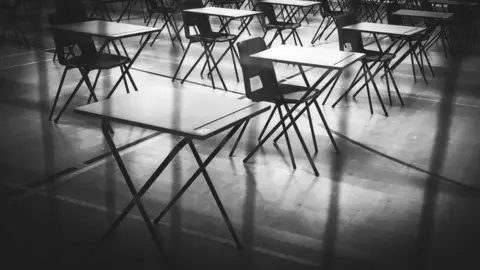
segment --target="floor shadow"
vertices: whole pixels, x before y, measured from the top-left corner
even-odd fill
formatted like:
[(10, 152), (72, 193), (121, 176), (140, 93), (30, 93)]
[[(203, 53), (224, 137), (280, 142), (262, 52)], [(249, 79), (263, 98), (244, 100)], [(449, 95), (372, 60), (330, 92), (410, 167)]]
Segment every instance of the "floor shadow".
[[(443, 92), (437, 110), (437, 128), (435, 138), (430, 157), (431, 159), (428, 171), (434, 174), (440, 175), (447, 153), (451, 125), (454, 107), (454, 102), (457, 90), (456, 85), (461, 65), (466, 56), (465, 53), (457, 54), (455, 58), (451, 57), (447, 60), (447, 71), (444, 80)], [(413, 258), (412, 269), (424, 270), (430, 267), (429, 263), (431, 259), (432, 245), (434, 234), (433, 230), (434, 226), (438, 195), (440, 190), (441, 180), (433, 176), (426, 177), (423, 195), (423, 203), (421, 211), (421, 215)]]

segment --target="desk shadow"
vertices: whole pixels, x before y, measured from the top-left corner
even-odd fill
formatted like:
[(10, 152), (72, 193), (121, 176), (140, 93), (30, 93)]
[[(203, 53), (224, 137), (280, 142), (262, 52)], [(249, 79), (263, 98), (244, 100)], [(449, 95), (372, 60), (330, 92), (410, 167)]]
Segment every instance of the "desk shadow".
[[(337, 138), (336, 142), (341, 152), (334, 155), (331, 161), (331, 172), (330, 176), (331, 180), (331, 186), (326, 224), (324, 230), (323, 248), (322, 249), (323, 253), (320, 260), (320, 263), (325, 270), (332, 269), (336, 269), (336, 244), (338, 235), (339, 217), (340, 208), (339, 204), (341, 191), (341, 187), (340, 187), (344, 172), (344, 168), (348, 153), (347, 151), (342, 151), (342, 149), (346, 149), (345, 145), (347, 141)], [(343, 106), (339, 110), (339, 120), (338, 133), (343, 134), (348, 134), (348, 125), (349, 111), (351, 99), (345, 99)], [(351, 76), (351, 72), (350, 68), (345, 71), (343, 80), (348, 81)]]
[[(457, 90), (455, 86), (459, 76), (459, 70), (463, 61), (466, 57), (465, 53), (459, 53), (455, 58), (451, 57), (448, 59), (446, 76), (444, 79), (443, 91), (437, 112), (437, 126), (434, 143), (432, 149), (429, 170), (433, 175), (440, 175), (446, 156), (448, 149), (449, 137), (454, 107), (454, 103)], [(423, 195), (423, 202), (420, 220), (411, 269), (420, 270), (429, 269), (429, 265), (432, 246), (434, 223), (437, 199), (440, 191), (441, 180), (431, 175), (426, 178)]]

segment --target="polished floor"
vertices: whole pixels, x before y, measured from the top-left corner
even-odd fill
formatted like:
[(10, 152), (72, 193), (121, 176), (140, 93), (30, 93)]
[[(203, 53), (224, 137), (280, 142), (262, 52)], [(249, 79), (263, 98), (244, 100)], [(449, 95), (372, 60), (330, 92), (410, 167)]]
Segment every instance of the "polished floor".
[[(378, 102), (374, 97), (374, 115), (370, 114), (366, 93), (343, 101), (335, 108), (330, 108), (333, 101), (346, 89), (358, 65), (344, 75), (322, 108), (341, 151), (338, 155), (333, 148), (318, 115), (313, 114), (319, 151), (314, 157), (321, 176), (315, 177), (295, 134), (290, 134), (298, 169), (292, 169), (285, 141), (267, 142), (252, 160), (245, 164), (241, 161), (254, 146), (268, 113), (253, 120), (233, 157), (227, 156), (234, 141), (229, 142), (207, 169), (246, 249), (242, 252), (237, 251), (203, 178), (199, 178), (180, 201), (158, 226), (174, 269), (416, 269), (479, 269), (480, 211), (480, 73), (480, 51), (477, 44), (463, 44), (453, 57), (445, 58), (441, 44), (432, 48), (429, 53), (436, 77), (427, 72), (428, 85), (420, 78), (418, 69), (415, 84), (408, 58), (394, 73), (405, 103), (403, 108), (395, 97), (389, 105), (385, 83), (377, 80), (390, 116), (384, 117)], [(53, 41), (48, 30), (47, 15), (53, 7), (45, 1), (41, 7), (29, 3), (21, 22), (33, 47), (18, 46), (12, 32), (7, 34), (0, 47), (0, 180), (0, 262), (2, 269), (76, 269), (131, 197), (102, 136), (98, 122), (73, 113), (73, 108), (87, 103), (88, 91), (83, 87), (58, 124), (47, 121), (48, 114), (64, 68), (52, 58)], [(166, 269), (158, 260), (154, 244), (136, 208), (91, 264), (91, 269)], [(164, 32), (153, 46), (147, 46), (135, 64), (132, 73), (141, 91), (159, 91), (171, 87), (186, 95), (191, 88), (212, 91), (209, 79), (196, 70), (183, 85), (171, 80), (183, 52), (179, 45), (173, 45)], [(140, 187), (180, 138), (122, 125), (114, 125), (116, 143), (124, 147), (121, 154), (134, 181)], [(195, 159), (189, 151), (182, 151), (146, 195), (144, 202), (153, 217), (196, 169)], [(230, 57), (226, 57), (220, 66), (232, 98), (242, 98), (244, 80), (237, 82)], [(295, 67), (275, 64), (278, 78), (289, 83), (304, 84)], [(321, 18), (310, 15), (298, 32), (308, 47)], [(104, 97), (119, 75), (118, 70), (102, 73), (97, 90)], [(204, 159), (221, 139), (222, 135), (196, 144)], [(66, 99), (80, 77), (76, 71), (70, 71), (60, 101)], [(183, 76), (202, 51), (195, 43), (179, 75)], [(309, 147), (314, 147), (305, 116), (299, 120), (300, 129)], [(139, 45), (139, 37), (124, 40), (129, 53), (135, 52)], [(327, 41), (318, 42), (315, 46), (339, 47), (334, 33)], [(311, 69), (306, 73), (311, 83), (323, 73), (321, 69)], [(134, 10), (127, 23), (142, 24), (141, 14)], [(250, 25), (253, 37), (262, 35), (257, 20)], [(123, 95), (125, 90), (122, 84), (115, 95)], [(372, 38), (365, 34), (364, 43), (372, 43)], [(384, 38), (381, 44), (388, 46), (389, 40)]]

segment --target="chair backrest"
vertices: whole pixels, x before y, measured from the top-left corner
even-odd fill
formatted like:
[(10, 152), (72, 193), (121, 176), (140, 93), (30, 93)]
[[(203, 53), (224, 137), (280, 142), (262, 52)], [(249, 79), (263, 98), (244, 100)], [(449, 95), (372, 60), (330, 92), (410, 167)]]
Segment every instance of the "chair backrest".
[[(270, 96), (278, 94), (278, 82), (272, 61), (257, 59), (253, 59), (250, 55), (263, 51), (267, 49), (264, 39), (259, 37), (256, 37), (237, 43), (240, 59), (240, 63), (244, 80), (246, 97), (252, 99), (252, 92), (261, 91), (265, 93), (265, 96)], [(251, 84), (250, 80), (258, 76), (263, 86), (258, 90), (252, 90)]]
[(429, 2), (429, 0), (420, 0), (420, 5), (423, 10), (428, 11), (433, 11), (432, 5)]
[(328, 0), (319, 0), (320, 4), (320, 12), (322, 16), (322, 18), (324, 14), (332, 12), (332, 10), (330, 6), (330, 4)]
[(353, 12), (350, 12), (339, 16), (335, 18), (335, 23), (337, 28), (339, 44), (339, 50), (344, 51), (347, 43), (350, 44), (353, 52), (364, 52), (363, 40), (362, 39), (361, 32), (348, 30), (346, 29), (342, 29), (343, 27), (359, 23), (358, 20)]
[(165, 9), (166, 7), (164, 0), (143, 0), (145, 1), (145, 5), (147, 9), (147, 11), (151, 12), (151, 11), (160, 9), (161, 10)]
[(200, 34), (206, 37), (211, 36), (213, 32), (210, 23), (208, 15), (200, 14), (195, 14), (183, 11), (186, 9), (200, 8), (204, 7), (202, 0), (182, 0), (180, 3), (180, 7), (182, 14), (184, 24), (185, 34), (187, 38), (191, 37), (190, 31), (189, 27), (195, 27), (199, 30)]
[[(60, 64), (65, 65), (67, 60), (65, 52), (65, 48), (72, 47), (76, 45), (80, 50), (82, 57), (92, 57), (97, 54), (97, 51), (93, 40), (91, 36), (82, 35), (78, 34), (67, 34), (63, 32), (58, 32), (54, 30), (53, 35), (57, 56)], [(50, 25), (56, 25), (80, 22), (87, 20), (86, 14), (80, 10), (76, 10), (71, 13), (53, 13), (49, 15), (49, 21)]]
[(278, 21), (277, 21), (274, 9), (274, 6), (271, 4), (259, 2), (257, 6), (257, 10), (263, 13), (263, 21), (265, 17), (266, 17), (268, 21), (268, 24), (274, 25), (278, 23)]
[(402, 19), (400, 16), (391, 14), (399, 10), (400, 7), (398, 3), (394, 2), (389, 2), (387, 3), (386, 4), (385, 9), (387, 16), (387, 22), (388, 24), (397, 25), (402, 25)]

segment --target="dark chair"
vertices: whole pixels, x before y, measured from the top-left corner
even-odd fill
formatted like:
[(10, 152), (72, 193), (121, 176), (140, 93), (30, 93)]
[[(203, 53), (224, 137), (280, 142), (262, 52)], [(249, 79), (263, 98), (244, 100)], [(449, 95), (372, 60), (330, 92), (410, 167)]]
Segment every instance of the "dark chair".
[[(157, 15), (156, 16), (152, 27), (155, 27), (160, 16), (161, 15), (164, 22), (160, 29), (161, 29), (157, 34), (153, 40), (151, 41), (150, 46), (152, 46), (165, 27), (166, 27), (169, 34), (171, 40), (174, 45), (174, 39), (178, 39), (178, 40), (183, 50), (184, 48), (181, 38), (179, 30), (176, 23), (175, 18), (176, 7), (171, 7), (164, 4), (163, 0), (144, 0), (147, 12), (148, 12), (146, 26), (149, 26), (153, 16)], [(169, 30), (171, 26), (172, 30)], [(171, 35), (173, 30), (173, 36)]]
[(132, 0), (98, 0), (94, 1), (94, 6), (90, 15), (89, 18), (93, 18), (93, 16), (99, 12), (101, 13), (101, 19), (110, 21), (114, 21), (111, 16), (110, 13), (112, 13), (108, 10), (109, 6), (113, 10), (112, 4), (117, 3), (121, 3), (123, 7), (120, 15), (117, 19), (116, 22), (120, 22), (123, 18), (123, 17), (130, 8), (134, 5), (134, 1)]
[[(286, 22), (277, 20), (277, 16), (275, 15), (274, 6), (271, 4), (259, 2), (256, 8), (263, 13), (263, 16), (259, 16), (260, 20), (265, 30), (265, 32), (263, 37), (264, 39), (269, 30), (275, 29), (275, 32), (274, 36), (268, 44), (267, 47), (271, 47), (275, 39), (280, 36), (283, 45), (287, 41), (288, 37), (293, 36), (294, 42), (297, 46), (297, 39), (301, 46), (303, 45), (296, 29), (298, 29), (301, 25), (300, 23)], [(286, 30), (292, 32), (285, 39), (282, 32)]]
[[(121, 67), (126, 68), (126, 64), (130, 62), (130, 59), (122, 56), (102, 53), (97, 52), (93, 39), (89, 36), (72, 34), (68, 34), (53, 29), (53, 34), (57, 56), (60, 64), (65, 66), (49, 117), (51, 121), (64, 81), (65, 77), (68, 71), (72, 69), (78, 69), (82, 76), (82, 78), (78, 83), (54, 121), (56, 124), (63, 113), (83, 83), (85, 82), (90, 92), (90, 97), (97, 101), (94, 90), (100, 74), (101, 70), (105, 70), (117, 67)], [(83, 12), (83, 16), (79, 16), (76, 18), (62, 14), (52, 13), (49, 17), (49, 21), (51, 25), (55, 25), (71, 23), (86, 20), (86, 16)], [(98, 70), (94, 84), (91, 84), (88, 74), (94, 70)], [(79, 49), (79, 53), (72, 50), (74, 44)], [(64, 51), (68, 48), (68, 54)]]
[[(288, 105), (302, 103), (306, 103), (312, 100), (326, 127), (325, 119), (315, 98), (320, 95), (320, 91), (316, 89), (312, 91), (305, 97), (309, 89), (305, 87), (288, 84), (282, 84), (278, 82), (272, 61), (255, 59), (249, 56), (267, 49), (265, 42), (262, 38), (257, 37), (237, 43), (240, 56), (240, 63), (244, 80), (246, 98), (256, 102), (270, 102), (275, 105), (258, 139), (261, 140), (275, 112), (277, 111), (283, 128), (283, 134), (286, 140), (293, 168), (296, 168), (295, 162), (289, 138), (287, 132), (285, 132), (287, 128), (283, 119), (282, 107), (284, 107), (289, 119), (291, 120), (296, 133), (304, 148), (306, 154), (310, 161), (313, 161), (296, 124), (292, 116)], [(307, 107), (308, 118), (315, 149), (315, 153), (318, 152), (310, 111)], [(253, 89), (250, 80), (257, 77), (260, 79), (262, 86), (258, 89)], [(239, 141), (248, 122), (243, 126), (235, 143), (229, 155), (232, 156)], [(335, 141), (328, 129), (328, 133), (333, 144), (338, 151)]]
[[(231, 52), (232, 59), (238, 81), (238, 72), (236, 67), (235, 58), (237, 53), (234, 48), (233, 43), (237, 36), (221, 32), (215, 32), (212, 30), (208, 15), (185, 12), (183, 11), (187, 9), (200, 8), (204, 7), (202, 1), (203, 0), (182, 0), (180, 3), (184, 25), (185, 36), (189, 41), (189, 42), (176, 71), (171, 81), (175, 80), (192, 43), (199, 43), (203, 46), (204, 51), (184, 77), (180, 83), (183, 83), (205, 55), (206, 60), (204, 68), (208, 65), (209, 69), (208, 73), (212, 83), (212, 86), (215, 90), (215, 85), (212, 72), (215, 70), (219, 76), (224, 89), (227, 89), (217, 65), (219, 63), (214, 60), (212, 52), (216, 43), (228, 43), (228, 49), (226, 50)], [(195, 34), (191, 33), (192, 28)]]
[[(234, 9), (240, 9), (244, 3), (246, 1), (244, 0), (211, 0), (207, 2), (213, 6), (214, 7), (218, 7)], [(246, 22), (247, 19), (241, 19), (241, 24), (239, 27), (239, 29), (243, 27)], [(251, 35), (251, 33), (248, 27), (246, 27), (246, 30), (249, 35)], [(230, 32), (230, 31), (227, 25), (227, 31)], [(223, 22), (221, 19), (221, 23), (223, 24)]]
[[(352, 52), (365, 53), (366, 55), (362, 62), (362, 68), (357, 73), (349, 89), (335, 102), (332, 107), (335, 107), (338, 102), (345, 97), (348, 93), (361, 79), (360, 72), (363, 71), (362, 75), (365, 79), (365, 83), (354, 95), (354, 97), (366, 86), (370, 108), (370, 111), (373, 115), (373, 107), (370, 94), (369, 82), (371, 82), (374, 88), (383, 110), (386, 116), (389, 116), (385, 108), (384, 104), (373, 77), (378, 73), (378, 70), (372, 74), (371, 70), (372, 70), (374, 66), (378, 64), (384, 71), (386, 75), (386, 81), (389, 98), (391, 103), (391, 97), (389, 80), (389, 76), (403, 106), (403, 101), (398, 90), (395, 80), (389, 67), (389, 63), (395, 58), (395, 54), (370, 50), (366, 50), (364, 47), (361, 33), (357, 31), (352, 31), (347, 29), (343, 29), (343, 27), (359, 23), (354, 13), (348, 13), (344, 15), (338, 16), (335, 21), (337, 28), (340, 51), (344, 51), (346, 48), (351, 47)], [(368, 74), (370, 78), (366, 78)]]
[(21, 26), (20, 21), (20, 16), (21, 14), (19, 10), (22, 5), (22, 1), (14, 1), (14, 4), (12, 5), (4, 3), (0, 3), (0, 17), (6, 18), (5, 22), (5, 26), (0, 35), (0, 42), (4, 38), (7, 31), (12, 30), (14, 34), (18, 44), (20, 46), (25, 43), (27, 48), (31, 48), (29, 42)]
[[(316, 41), (320, 40), (324, 33), (333, 22), (334, 24), (334, 19), (338, 16), (344, 14), (344, 12), (339, 10), (332, 10), (332, 9), (328, 0), (319, 0), (320, 4), (319, 11), (322, 17), (322, 20), (313, 38), (312, 39), (311, 44), (314, 44)], [(330, 33), (329, 33), (325, 39), (326, 41), (330, 36), (331, 34), (335, 31), (336, 27), (334, 27)], [(325, 21), (325, 25), (322, 30), (322, 28), (322, 27)], [(322, 31), (320, 32), (321, 29)]]

